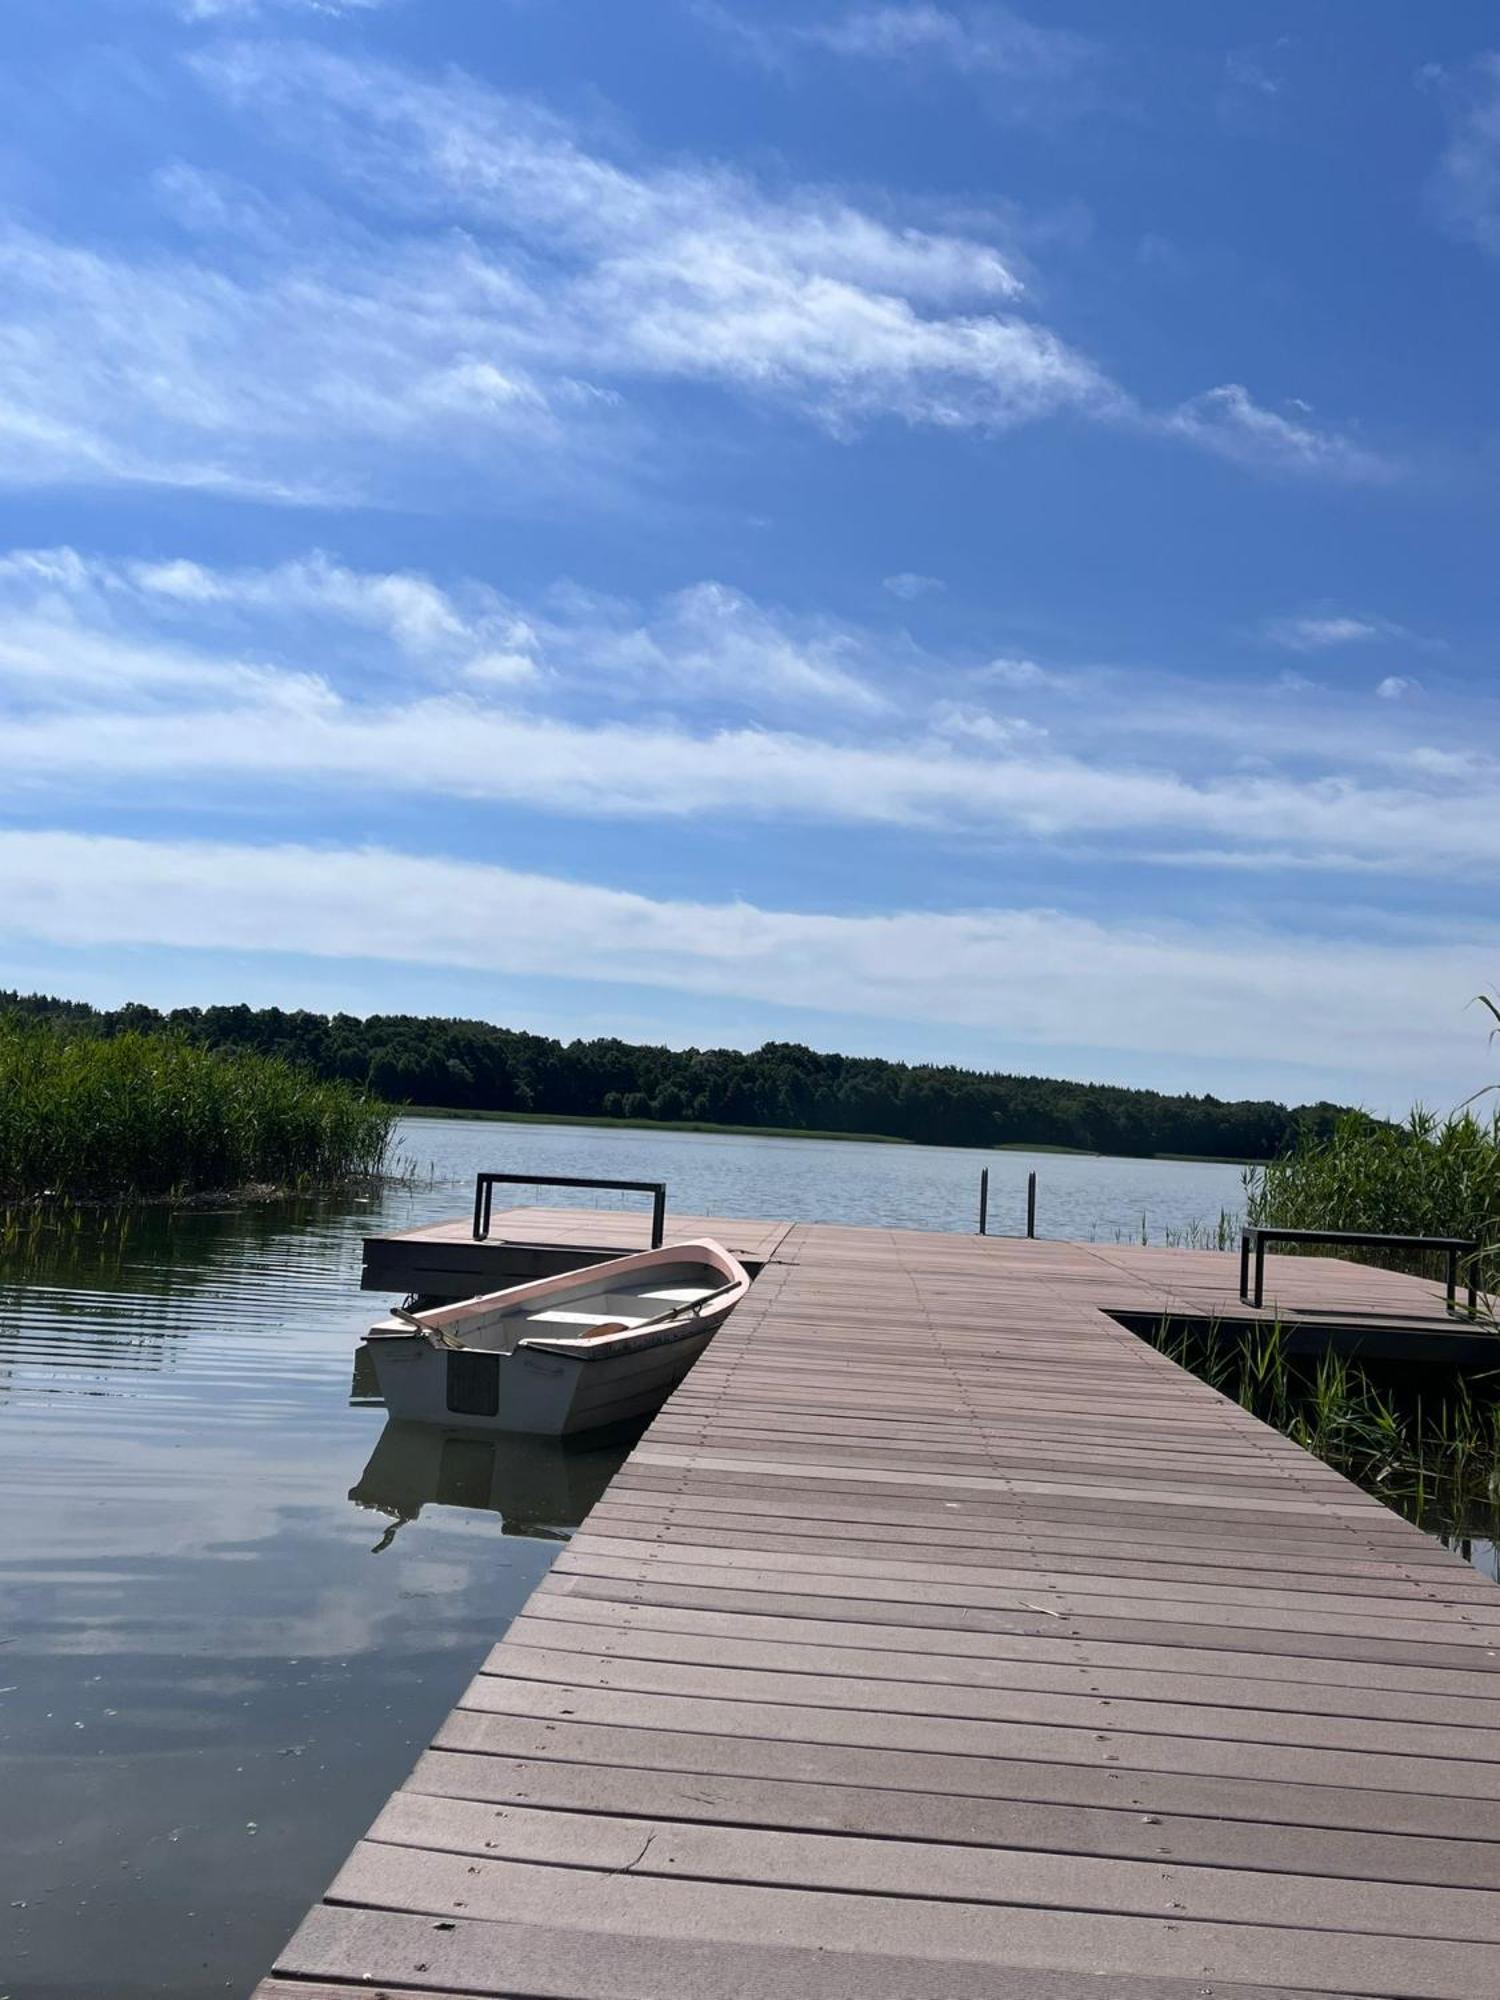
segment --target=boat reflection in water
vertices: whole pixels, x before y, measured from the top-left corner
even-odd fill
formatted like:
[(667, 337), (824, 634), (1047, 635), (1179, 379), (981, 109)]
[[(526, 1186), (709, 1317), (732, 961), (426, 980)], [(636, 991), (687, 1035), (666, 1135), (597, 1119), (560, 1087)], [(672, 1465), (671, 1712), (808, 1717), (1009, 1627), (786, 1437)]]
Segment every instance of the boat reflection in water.
[(524, 1435), (485, 1435), (388, 1418), (367, 1465), (348, 1497), (358, 1505), (387, 1516), (390, 1524), (374, 1547), (377, 1553), (389, 1546), (397, 1530), (431, 1504), (487, 1511), (500, 1516), (504, 1533), (566, 1541), (600, 1497), (641, 1431), (639, 1423), (604, 1439), (596, 1433), (582, 1446)]

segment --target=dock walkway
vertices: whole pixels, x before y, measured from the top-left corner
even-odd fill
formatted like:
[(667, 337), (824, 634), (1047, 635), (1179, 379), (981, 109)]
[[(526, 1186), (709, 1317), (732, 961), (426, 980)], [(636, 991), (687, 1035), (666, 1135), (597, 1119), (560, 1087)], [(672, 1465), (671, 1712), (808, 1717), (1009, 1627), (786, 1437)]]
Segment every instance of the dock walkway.
[[(1109, 1313), (1166, 1308), (1167, 1294), (1234, 1285), (1231, 1259), (1170, 1252), (1156, 1273), (1110, 1247), (796, 1225), (782, 1230), (748, 1298), (662, 1412), (259, 1989), (259, 2000), (495, 1995), (594, 2000), (1260, 2000), (1307, 1994), (1493, 2000), (1500, 1991), (1500, 1593), (1439, 1546), (1126, 1331)], [(1306, 1259), (1305, 1286), (1361, 1287), (1373, 1310), (1407, 1311), (1409, 1281)]]

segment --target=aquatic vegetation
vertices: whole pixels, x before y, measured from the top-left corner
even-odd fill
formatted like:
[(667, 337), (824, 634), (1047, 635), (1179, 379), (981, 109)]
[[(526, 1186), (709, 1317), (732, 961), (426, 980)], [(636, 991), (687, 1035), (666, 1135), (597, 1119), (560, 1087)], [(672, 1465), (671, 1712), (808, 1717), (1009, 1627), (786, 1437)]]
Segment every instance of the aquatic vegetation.
[(1200, 1327), (1164, 1319), (1145, 1336), (1162, 1352), (1421, 1527), (1453, 1539), (1495, 1539), (1500, 1533), (1500, 1371), (1477, 1378), (1442, 1376), (1417, 1389), (1328, 1350), (1314, 1360), (1290, 1353), (1289, 1330), (1278, 1324), (1240, 1328)]
[(395, 1113), (350, 1084), (320, 1081), (278, 1057), (204, 1049), (172, 1034), (127, 1032), (107, 1037), (79, 1034), (57, 1024), (0, 1017), (0, 1198), (62, 1201), (191, 1195), (249, 1188), (306, 1189), (379, 1173), (387, 1159)]
[[(1340, 1119), (1329, 1137), (1310, 1139), (1283, 1157), (1246, 1172), (1248, 1220), (1282, 1226), (1473, 1237), (1483, 1245), (1476, 1272), (1483, 1291), (1500, 1290), (1500, 1110), (1484, 1118), (1469, 1108), (1443, 1120), (1417, 1107), (1402, 1126), (1389, 1126), (1354, 1112)], [(1361, 1249), (1360, 1260), (1440, 1278), (1441, 1259)]]

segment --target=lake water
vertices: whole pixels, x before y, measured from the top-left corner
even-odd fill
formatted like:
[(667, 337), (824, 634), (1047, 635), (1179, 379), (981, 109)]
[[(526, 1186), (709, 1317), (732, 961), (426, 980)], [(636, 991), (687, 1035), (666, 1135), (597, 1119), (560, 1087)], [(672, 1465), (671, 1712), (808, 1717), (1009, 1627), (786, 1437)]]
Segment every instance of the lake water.
[[(1027, 1173), (1038, 1173), (1037, 1233), (1067, 1239), (1140, 1240), (1143, 1228), (1153, 1241), (1217, 1223), (1220, 1213), (1243, 1208), (1243, 1169), (1236, 1165), (961, 1149), (583, 1127), (421, 1119), (404, 1123), (401, 1143), (408, 1159), (450, 1181), (434, 1207), (426, 1186), (409, 1193), (414, 1222), (428, 1213), (454, 1213), (453, 1177), (470, 1182), (478, 1169), (666, 1181), (670, 1206), (678, 1212), (958, 1231), (976, 1228), (980, 1170), (990, 1172), (990, 1228), (993, 1233), (1024, 1233)], [(646, 1198), (603, 1195), (597, 1205), (644, 1207)], [(560, 1198), (588, 1204), (596, 1198), (581, 1193)]]
[[(440, 1453), (423, 1433), (393, 1429), (351, 1382), (354, 1344), (380, 1302), (358, 1291), (360, 1235), (465, 1212), (478, 1168), (664, 1180), (679, 1211), (950, 1229), (974, 1227), (981, 1154), (941, 1149), (413, 1119), (401, 1139), (422, 1176), (364, 1202), (307, 1202), (109, 1219), (7, 1246), (0, 1285), (0, 1992), (21, 2000), (133, 1999), (247, 1992), (434, 1729), (628, 1448), (469, 1443)], [(1038, 1233), (1110, 1240), (1180, 1232), (1240, 1205), (1240, 1170), (1227, 1166), (998, 1153), (990, 1157), (992, 1228), (1023, 1229), (1026, 1171), (1039, 1172)]]

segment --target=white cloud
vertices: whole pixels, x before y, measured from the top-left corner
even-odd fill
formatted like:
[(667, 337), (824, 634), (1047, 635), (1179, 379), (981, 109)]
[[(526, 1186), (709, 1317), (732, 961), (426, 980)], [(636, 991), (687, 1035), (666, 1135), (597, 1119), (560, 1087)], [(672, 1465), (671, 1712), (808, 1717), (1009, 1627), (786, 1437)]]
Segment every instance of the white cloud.
[(191, 69), (302, 168), (306, 191), (272, 197), (181, 159), (164, 159), (153, 180), (166, 232), (150, 251), (64, 242), (14, 227), (0, 237), (0, 482), (150, 482), (286, 502), (449, 499), (460, 480), (530, 503), (608, 479), (643, 447), (643, 385), (697, 383), (845, 434), (876, 421), (995, 434), (1063, 412), (1168, 434), (1257, 467), (1323, 478), (1374, 478), (1390, 468), (1336, 433), (1258, 408), (1238, 386), (1216, 389), (1161, 417), (1141, 410), (1102, 368), (1039, 318), (1000, 232), (974, 219), (947, 228), (822, 187), (776, 185), (701, 159), (660, 166), (613, 157), (531, 103), (448, 72), (441, 80), (314, 47), (255, 42), (197, 54)]
[(1313, 615), (1281, 618), (1269, 621), (1265, 633), (1275, 644), (1296, 652), (1317, 652), (1381, 637), (1398, 635), (1401, 629), (1382, 620), (1346, 615)]
[[(85, 673), (125, 699), (134, 687), (167, 684), (202, 692), (232, 685), (268, 687), (288, 674), (283, 668), (224, 666), (225, 641), (245, 637), (269, 656), (327, 655), (330, 640), (350, 642), (352, 656), (368, 667), (367, 634), (379, 634), (405, 661), (511, 683), (537, 674), (534, 633), (496, 593), (470, 583), (451, 593), (413, 572), (356, 572), (318, 553), (264, 568), (217, 569), (183, 559), (107, 561), (62, 549), (15, 551), (0, 557), (0, 668), (16, 665), (20, 634), (38, 659), (38, 671), (64, 683)], [(326, 683), (300, 672), (293, 676), (303, 688)]]
[(1410, 676), (1392, 675), (1380, 679), (1375, 691), (1378, 698), (1388, 701), (1401, 701), (1420, 691), (1421, 683)]
[(408, 572), (360, 573), (316, 554), (263, 569), (222, 570), (182, 560), (122, 564), (116, 571), (98, 571), (108, 588), (132, 587), (145, 600), (188, 609), (227, 608), (277, 620), (308, 616), (383, 633), (413, 660), (446, 662), (491, 679), (523, 680), (535, 675), (534, 633), (492, 592), (466, 585), (462, 601), (425, 577)]
[(793, 35), (838, 54), (878, 61), (904, 62), (925, 56), (963, 73), (985, 75), (1022, 83), (1068, 80), (1098, 61), (1099, 45), (1072, 31), (1038, 25), (1005, 6), (991, 4), (956, 8), (914, 2), (855, 6), (827, 21), (790, 30)]
[(392, 4), (392, 0), (169, 0), (181, 18), (189, 21), (210, 23), (251, 21), (263, 14), (283, 11), (312, 15), (342, 16), (372, 11), (385, 5)]
[(1031, 659), (1017, 656), (993, 658), (976, 672), (976, 678), (1009, 687), (1018, 688), (1036, 687), (1055, 682), (1060, 678)]
[(319, 676), (293, 674), (302, 690), (316, 683), (356, 721), (362, 701), (394, 684), (413, 696), (409, 666), (450, 691), (546, 682), (557, 697), (587, 696), (591, 707), (675, 704), (762, 713), (824, 709), (848, 716), (877, 716), (892, 705), (873, 680), (870, 636), (827, 620), (770, 610), (720, 582), (702, 581), (645, 607), (566, 587), (526, 609), (489, 587), (462, 579), (445, 587), (416, 572), (358, 572), (319, 552), (262, 568), (215, 568), (185, 559), (109, 561), (62, 548), (0, 554), (0, 685), (33, 660), (35, 681), (98, 681), (127, 705), (132, 691), (165, 684), (196, 693), (267, 686), (278, 669), (241, 667), (223, 649), (250, 643), (268, 660), (319, 661)]
[[(574, 819), (725, 820), (879, 826), (1120, 854), (1236, 854), (1240, 866), (1392, 867), (1412, 876), (1483, 872), (1500, 862), (1500, 769), (1483, 759), (1441, 769), (1414, 759), (1393, 706), (1418, 684), (1394, 675), (1382, 701), (1305, 688), (1290, 705), (1215, 684), (1094, 669), (1061, 675), (1023, 658), (972, 669), (849, 625), (766, 607), (722, 583), (704, 582), (643, 607), (564, 588), (524, 606), (474, 582), (356, 571), (317, 554), (262, 569), (216, 569), (186, 561), (105, 561), (65, 549), (0, 556), (0, 684), (8, 781), (27, 797), (131, 798), (149, 784), (181, 804), (309, 797), (321, 806), (378, 794), (489, 801)], [(1462, 742), (1490, 740), (1494, 717), (1480, 699), (1427, 718)], [(1003, 709), (981, 697), (1003, 688)]]
[(1492, 974), (1495, 940), (1375, 943), (1230, 927), (1195, 931), (1169, 923), (1102, 923), (1045, 909), (906, 910), (875, 918), (668, 900), (486, 865), (382, 850), (142, 841), (14, 830), (0, 835), (0, 921), (4, 934), (72, 948), (130, 944), (402, 962), (611, 982), (987, 1030), (1008, 1044), (1080, 1045), (1217, 1060), (1228, 1049), (1254, 1047), (1261, 1061), (1292, 1060), (1421, 1086), (1440, 1071), (1459, 1081), (1474, 1070), (1473, 1030), (1463, 1003)]
[(1302, 847), (1330, 867), (1380, 861), (1410, 873), (1492, 870), (1500, 861), (1500, 814), (1493, 784), (1446, 796), (1439, 810), (1425, 790), (1344, 778), (1233, 771), (1201, 779), (1160, 768), (1078, 756), (1011, 729), (1012, 749), (957, 750), (936, 734), (855, 744), (786, 732), (544, 717), (453, 693), (385, 703), (353, 703), (316, 684), (293, 735), (284, 724), (293, 689), (250, 701), (185, 705), (174, 714), (104, 706), (22, 716), (5, 731), (10, 782), (101, 799), (114, 787), (134, 795), (145, 781), (216, 799), (304, 791), (326, 805), (334, 792), (492, 800), (576, 818), (785, 820), (1004, 834), (1043, 843), (1105, 841), (1113, 855), (1163, 833), (1230, 843), (1252, 857)]
[(894, 596), (906, 601), (912, 601), (926, 595), (942, 592), (946, 587), (943, 581), (936, 577), (914, 572), (900, 572), (883, 578), (883, 587)]
[[(438, 217), (487, 232), (475, 254), (496, 277), (515, 349), (535, 368), (554, 356), (587, 375), (698, 378), (792, 405), (835, 426), (883, 414), (923, 424), (1001, 426), (1110, 396), (1100, 372), (1047, 329), (1016, 310), (1024, 289), (1010, 259), (993, 241), (884, 220), (832, 192), (805, 188), (772, 195), (744, 176), (707, 163), (635, 170), (585, 150), (566, 127), (524, 101), (451, 76), (438, 83), (320, 51), (254, 47), (203, 59), (199, 72), (229, 97), (306, 145), (310, 138), (361, 187), (395, 210)], [(530, 259), (507, 254), (497, 230), (532, 246)]]
[(593, 672), (625, 674), (631, 686), (648, 695), (687, 694), (730, 697), (753, 706), (802, 706), (832, 704), (846, 711), (877, 713), (891, 705), (857, 670), (858, 643), (850, 633), (814, 620), (792, 620), (768, 613), (744, 594), (718, 582), (704, 582), (668, 596), (650, 624), (634, 623), (605, 605), (602, 617), (589, 619), (589, 599), (582, 600), (570, 631), (553, 624), (554, 643), (581, 664), (586, 658)]
[(1293, 418), (1256, 404), (1245, 386), (1230, 382), (1190, 399), (1160, 420), (1163, 429), (1244, 466), (1274, 474), (1318, 477), (1354, 483), (1379, 483), (1395, 477), (1395, 462), (1335, 431), (1308, 423), (1301, 411)]
[(1045, 730), (1023, 718), (996, 715), (991, 711), (968, 704), (942, 701), (935, 706), (930, 718), (930, 725), (935, 735), (961, 742), (966, 741), (996, 748), (1009, 748), (1025, 738), (1045, 735)]
[(1434, 64), (1423, 72), (1420, 80), (1437, 90), (1446, 104), (1450, 123), (1447, 143), (1431, 180), (1429, 192), (1434, 211), (1445, 227), (1493, 254), (1500, 255), (1500, 50), (1479, 54), (1467, 68), (1454, 74)]
[(1096, 80), (1105, 60), (1101, 44), (1072, 30), (1041, 25), (1000, 4), (942, 6), (926, 0), (907, 0), (906, 4), (857, 4), (812, 20), (768, 21), (750, 9), (702, 3), (697, 10), (742, 50), (772, 70), (790, 72), (814, 56), (831, 56), (862, 64), (891, 66), (905, 83), (918, 63), (955, 74), (983, 87), (986, 102), (1000, 117), (1043, 123), (1092, 109), (1101, 101)]
[(205, 260), (161, 253), (137, 262), (10, 230), (0, 246), (0, 483), (29, 484), (57, 481), (165, 484), (285, 502), (333, 503), (361, 498), (369, 483), (368, 463), (404, 464), (412, 454), (445, 453), (449, 470), (524, 463), (533, 488), (568, 443), (558, 413), (587, 422), (593, 408), (581, 386), (556, 373), (543, 388), (522, 369), (477, 358), (497, 334), (496, 278), (460, 248), (403, 244), (282, 245), (274, 254), (245, 254), (232, 236)]

